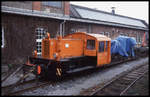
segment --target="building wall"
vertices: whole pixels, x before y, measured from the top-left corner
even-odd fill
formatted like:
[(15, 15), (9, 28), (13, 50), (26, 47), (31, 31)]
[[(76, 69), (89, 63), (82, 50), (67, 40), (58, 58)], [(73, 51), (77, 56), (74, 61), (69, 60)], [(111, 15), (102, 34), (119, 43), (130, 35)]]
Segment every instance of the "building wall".
[(1, 3), (2, 5), (1, 6), (15, 7), (16, 8), (27, 9), (32, 10), (32, 1), (2, 1)]
[[(34, 2), (33, 1), (33, 5), (37, 5), (32, 7), (34, 8), (32, 9), (36, 9), (40, 11), (45, 11), (45, 12), (58, 14), (67, 15), (69, 16), (70, 8), (70, 3), (66, 1), (67, 2), (58, 1), (58, 3), (61, 3), (61, 7), (56, 7), (48, 5), (44, 5), (43, 2), (40, 1), (36, 2), (38, 1)], [(38, 8), (40, 9), (37, 9)]]
[(43, 18), (34, 17), (18, 15), (10, 14), (3, 13), (2, 15), (1, 13), (2, 19), (2, 27), (4, 30), (4, 47), (1, 47), (2, 53), (2, 58), (1, 56), (2, 62), (2, 64), (22, 64), (27, 61), (26, 60), (27, 56), (31, 56), (32, 55), (32, 51), (36, 49), (36, 36), (35, 29), (39, 27), (44, 27), (42, 28), (46, 29), (49, 33), (50, 31), (51, 37), (55, 37), (56, 33), (59, 31), (59, 27), (60, 21), (51, 19)]
[(70, 15), (70, 2), (67, 1), (63, 3), (64, 7), (64, 14), (66, 15)]
[(119, 27), (108, 26), (104, 25), (92, 24), (77, 22), (67, 22), (66, 25), (66, 30), (65, 28), (66, 34), (71, 33), (78, 32), (78, 31), (90, 33), (94, 33), (103, 34), (111, 38), (112, 39), (116, 38), (117, 36), (122, 35), (131, 37), (135, 37), (136, 41), (140, 44), (141, 44), (143, 36), (145, 31), (141, 30), (132, 29)]
[(39, 1), (36, 1), (32, 2), (32, 10), (35, 10), (40, 11), (41, 9), (41, 2)]
[(41, 7), (41, 11), (45, 11), (49, 13), (63, 14), (64, 10), (63, 7), (63, 3), (61, 1), (62, 5), (61, 3), (62, 6), (60, 7), (56, 7), (45, 5), (41, 2), (40, 3)]
[(126, 36), (133, 37), (135, 38), (138, 44), (141, 44), (143, 36), (145, 31), (141, 30), (127, 28), (119, 27), (107, 26), (101, 25), (97, 25), (93, 24), (92, 27), (92, 33), (98, 33), (103, 34), (111, 38), (112, 39), (116, 38), (117, 36), (122, 35)]
[(65, 34), (67, 34), (77, 32), (89, 32), (88, 27), (89, 24), (85, 23), (77, 22), (67, 21), (65, 24)]
[(12, 1), (14, 2), (10, 1), (3, 1), (2, 4), (2, 6), (14, 7), (15, 8), (27, 9), (31, 10), (44, 11), (50, 13), (60, 14), (64, 15), (62, 14), (69, 16), (70, 12), (69, 14), (70, 8), (70, 3), (66, 1), (65, 2), (59, 1), (57, 1), (61, 3), (61, 7), (57, 7), (45, 5), (41, 2), (43, 1)]

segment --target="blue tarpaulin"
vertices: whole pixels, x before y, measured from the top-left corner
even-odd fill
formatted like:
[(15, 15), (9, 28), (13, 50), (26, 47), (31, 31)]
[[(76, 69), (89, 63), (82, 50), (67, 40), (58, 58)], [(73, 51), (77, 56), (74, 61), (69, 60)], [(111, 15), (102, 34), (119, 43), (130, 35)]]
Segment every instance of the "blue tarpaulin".
[(134, 57), (134, 54), (133, 48), (136, 44), (136, 42), (135, 38), (131, 37), (123, 36), (118, 36), (116, 39), (112, 40), (111, 41), (111, 54), (119, 54), (123, 56), (128, 57), (129, 55), (130, 53), (132, 57), (133, 55)]

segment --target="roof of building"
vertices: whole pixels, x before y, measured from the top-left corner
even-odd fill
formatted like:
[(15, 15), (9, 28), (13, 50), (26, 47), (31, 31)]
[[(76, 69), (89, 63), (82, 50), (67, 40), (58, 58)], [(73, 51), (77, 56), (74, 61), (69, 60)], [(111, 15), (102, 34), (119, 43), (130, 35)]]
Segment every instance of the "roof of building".
[[(85, 15), (81, 16), (82, 13), (79, 10), (81, 9), (82, 8), (87, 10), (88, 9), (91, 13), (94, 10), (94, 12), (97, 12), (111, 15), (111, 13), (101, 11), (84, 7), (73, 5), (71, 3), (70, 10), (70, 16), (68, 16), (61, 14), (49, 13), (41, 11), (32, 10), (24, 9), (17, 8), (5, 6), (1, 6), (2, 10), (0, 10), (4, 13), (7, 13), (16, 14), (30, 16), (45, 18), (49, 18), (53, 19), (64, 20), (70, 21), (81, 22), (95, 24), (109, 25), (110, 26), (123, 27), (136, 29), (145, 30), (147, 31), (148, 29), (148, 24), (143, 20), (142, 20), (137, 19), (124, 16), (116, 15), (113, 16), (118, 16), (126, 18), (129, 18), (135, 21), (140, 22), (140, 21), (142, 22), (138, 24), (140, 25), (138, 26), (129, 24), (125, 24), (124, 22), (124, 24), (120, 22), (106, 21), (98, 19), (100, 20), (98, 20), (91, 18), (83, 16)], [(74, 8), (79, 7), (81, 8), (79, 9), (78, 10), (79, 12), (78, 13), (76, 9)], [(141, 23), (142, 23), (146, 25), (144, 26), (142, 25)], [(85, 12), (84, 10), (83, 12)], [(140, 26), (141, 25), (143, 26)]]
[(85, 7), (74, 5), (71, 4), (70, 10), (71, 12), (70, 11), (71, 15), (69, 16), (76, 18), (80, 18), (89, 19), (102, 21), (107, 22), (116, 23), (126, 25), (137, 27), (140, 27), (147, 28), (146, 22), (145, 24), (144, 22), (146, 21), (138, 19), (129, 17), (116, 14), (113, 14), (111, 13), (98, 10)]

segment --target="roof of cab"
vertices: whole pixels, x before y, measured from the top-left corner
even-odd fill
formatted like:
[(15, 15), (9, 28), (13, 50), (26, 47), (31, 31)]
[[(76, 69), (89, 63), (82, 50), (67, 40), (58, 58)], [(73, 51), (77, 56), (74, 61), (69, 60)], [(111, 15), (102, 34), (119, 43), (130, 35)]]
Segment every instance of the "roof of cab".
[(111, 41), (111, 38), (108, 37), (104, 35), (100, 34), (87, 33), (86, 34), (96, 38), (98, 41)]
[(95, 38), (99, 41), (111, 41), (111, 38), (107, 37), (107, 36), (100, 34), (91, 33), (81, 32), (77, 32), (75, 33), (79, 33), (83, 34), (88, 35)]

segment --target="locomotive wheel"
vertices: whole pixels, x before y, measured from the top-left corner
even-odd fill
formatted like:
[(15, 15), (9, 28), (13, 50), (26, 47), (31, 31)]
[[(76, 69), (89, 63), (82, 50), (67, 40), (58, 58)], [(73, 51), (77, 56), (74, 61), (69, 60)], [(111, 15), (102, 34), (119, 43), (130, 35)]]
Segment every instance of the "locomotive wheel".
[(54, 64), (54, 66), (49, 66), (46, 73), (46, 79), (51, 80), (60, 80), (62, 77), (62, 68), (58, 67), (57, 68)]

